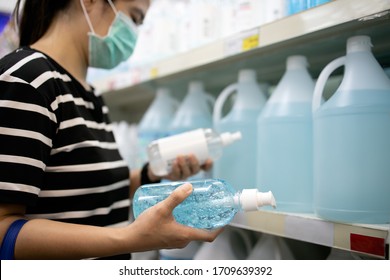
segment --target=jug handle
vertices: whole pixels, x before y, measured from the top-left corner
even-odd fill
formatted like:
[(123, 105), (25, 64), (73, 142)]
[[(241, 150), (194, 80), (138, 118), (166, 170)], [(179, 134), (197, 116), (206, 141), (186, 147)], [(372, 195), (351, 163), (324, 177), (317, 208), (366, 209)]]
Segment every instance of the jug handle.
[(236, 83), (228, 86), (221, 92), (216, 101), (214, 106), (213, 115), (213, 123), (216, 124), (222, 117), (222, 112), (223, 106), (225, 102), (229, 96), (230, 95), (236, 91), (237, 91), (238, 85), (238, 83)]
[(313, 113), (319, 109), (323, 102), (323, 100), (322, 96), (323, 92), (326, 82), (333, 71), (338, 68), (344, 65), (345, 65), (346, 58), (347, 57), (343, 56), (332, 61), (322, 70), (317, 80), (315, 87), (313, 96), (312, 111)]

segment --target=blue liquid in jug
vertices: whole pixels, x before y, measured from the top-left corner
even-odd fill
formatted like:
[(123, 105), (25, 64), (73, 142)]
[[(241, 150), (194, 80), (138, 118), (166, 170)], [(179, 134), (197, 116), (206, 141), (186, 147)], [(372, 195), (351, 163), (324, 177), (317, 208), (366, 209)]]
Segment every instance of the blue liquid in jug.
[(258, 168), (257, 172), (258, 178), (258, 185), (264, 187), (269, 188), (278, 199), (278, 207), (277, 211), (290, 212), (313, 212), (312, 140), (312, 126), (311, 103), (305, 103), (278, 104), (269, 104), (265, 107), (259, 120), (258, 153)]
[[(173, 214), (175, 220), (179, 223), (196, 228), (211, 229), (222, 227), (230, 222), (238, 211), (233, 199), (234, 189), (221, 180), (212, 180), (211, 182), (206, 180), (200, 180), (198, 181), (189, 181), (193, 186), (193, 191), (190, 196), (186, 199), (174, 209)], [(185, 182), (173, 182), (163, 184), (145, 185), (138, 189), (134, 198), (133, 208), (135, 217), (138, 217), (142, 212), (168, 197), (172, 191)]]
[(157, 139), (169, 136), (169, 132), (168, 130), (164, 131), (150, 130), (141, 130), (139, 131), (138, 142), (139, 147), (138, 162), (139, 166), (135, 166), (135, 168), (142, 168), (142, 167), (148, 160), (147, 150), (149, 145), (152, 141), (157, 140)]
[(331, 99), (320, 108), (314, 115), (314, 145), (315, 199), (315, 209), (317, 214), (326, 219), (346, 222), (367, 223), (390, 223), (390, 171), (390, 100), (388, 91), (355, 91), (351, 93), (340, 92), (336, 101)]
[(213, 177), (223, 179), (229, 182), (234, 186), (242, 186), (242, 188), (256, 188), (256, 167), (257, 135), (257, 119), (259, 114), (259, 110), (247, 110), (244, 112), (240, 111), (232, 112), (215, 127), (218, 132), (233, 132), (240, 131), (242, 135), (242, 139), (224, 148), (222, 157), (214, 162), (213, 173)]

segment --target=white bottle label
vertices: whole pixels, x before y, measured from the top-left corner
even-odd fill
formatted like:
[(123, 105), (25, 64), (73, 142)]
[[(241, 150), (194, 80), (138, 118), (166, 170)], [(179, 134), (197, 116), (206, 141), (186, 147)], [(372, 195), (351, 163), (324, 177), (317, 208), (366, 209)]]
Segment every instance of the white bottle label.
[(161, 139), (158, 142), (159, 149), (162, 159), (167, 162), (168, 166), (170, 167), (175, 158), (180, 155), (186, 155), (193, 154), (198, 158), (199, 164), (203, 164), (209, 156), (207, 143), (203, 128), (192, 131)]

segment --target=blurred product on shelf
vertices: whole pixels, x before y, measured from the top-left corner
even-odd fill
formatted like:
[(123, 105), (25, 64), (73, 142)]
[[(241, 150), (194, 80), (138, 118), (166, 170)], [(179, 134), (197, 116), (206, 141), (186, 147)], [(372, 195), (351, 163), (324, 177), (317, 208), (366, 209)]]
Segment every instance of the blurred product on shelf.
[(114, 122), (111, 124), (113, 129), (114, 136), (120, 153), (123, 158), (127, 163), (129, 167), (134, 168), (139, 165), (140, 160), (139, 159), (138, 139), (137, 124), (130, 124), (124, 121)]
[(172, 121), (179, 106), (179, 101), (173, 97), (170, 90), (161, 86), (156, 91), (155, 97), (151, 104), (150, 104), (139, 123), (138, 127), (139, 155), (139, 164), (134, 168), (140, 168), (146, 163), (148, 159), (147, 151), (148, 145), (153, 141), (168, 136), (170, 133), (170, 126)]
[(308, 71), (308, 62), (306, 57), (301, 55), (288, 56), (286, 63), (286, 70), (264, 107), (258, 119), (257, 179), (257, 186), (268, 186), (278, 198), (278, 211), (299, 212), (313, 212), (312, 139), (312, 114), (311, 110), (314, 87), (314, 82)]
[[(257, 134), (257, 119), (266, 102), (266, 95), (257, 81), (256, 72), (252, 69), (241, 69), (238, 75), (238, 82), (227, 86), (220, 94), (217, 99), (214, 107), (213, 116), (214, 127), (216, 131), (220, 133), (227, 132), (241, 131), (242, 139), (239, 143), (226, 148), (220, 160), (214, 163), (213, 172), (213, 177), (224, 179), (232, 183), (233, 186), (247, 188), (252, 188), (257, 186), (256, 179), (256, 168)], [(230, 96), (236, 93), (234, 103), (232, 109), (223, 116), (223, 111), (224, 105)]]
[[(88, 73), (88, 79), (91, 83), (100, 84), (101, 80), (110, 77), (114, 84), (108, 86), (117, 88), (138, 82), (150, 78), (150, 69), (154, 63), (182, 53), (187, 52), (213, 42), (227, 38), (239, 33), (279, 19), (286, 16), (286, 4), (284, 0), (160, 0), (154, 0), (145, 18), (144, 22), (139, 28), (139, 33), (137, 45), (131, 58), (114, 69), (110, 71), (91, 68)], [(115, 77), (125, 72), (126, 76), (117, 81)]]
[(247, 260), (293, 260), (294, 257), (290, 249), (282, 237), (274, 236), (276, 235), (270, 235), (265, 233), (261, 233), (258, 239), (247, 258)]
[(254, 244), (255, 239), (253, 233), (249, 231), (242, 229), (231, 227), (226, 227), (223, 232), (219, 235), (213, 243), (203, 243), (199, 249), (196, 253), (194, 257), (195, 260), (245, 260), (251, 252)]
[(284, 0), (286, 1), (287, 11), (287, 15), (292, 15), (306, 10), (323, 4), (324, 4), (331, 1), (329, 0)]
[[(331, 62), (323, 69), (317, 81), (314, 93), (313, 103), (314, 125), (314, 192), (315, 210), (317, 215), (328, 220), (357, 223), (376, 223), (381, 224), (390, 222), (390, 175), (389, 171), (390, 161), (390, 81), (371, 51), (372, 44), (370, 36), (354, 36), (347, 39), (346, 55)], [(320, 102), (324, 86), (329, 76), (333, 71), (341, 66), (345, 66), (344, 77), (339, 87), (326, 103)]]
[(181, 249), (167, 249), (159, 250), (159, 254), (158, 258), (161, 260), (190, 260), (194, 259), (194, 258), (202, 244), (201, 242), (193, 241), (192, 241), (185, 247)]
[(17, 32), (15, 28), (15, 24), (14, 20), (10, 19), (11, 20), (8, 20), (4, 27), (4, 28), (0, 33), (0, 58), (14, 50), (18, 47), (19, 41)]

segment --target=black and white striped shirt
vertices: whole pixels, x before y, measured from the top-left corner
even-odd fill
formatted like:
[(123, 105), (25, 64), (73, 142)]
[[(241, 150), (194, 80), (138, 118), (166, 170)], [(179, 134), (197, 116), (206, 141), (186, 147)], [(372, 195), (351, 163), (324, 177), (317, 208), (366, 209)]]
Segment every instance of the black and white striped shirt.
[(120, 156), (107, 115), (108, 111), (101, 97), (95, 95), (93, 91), (88, 91), (63, 68), (48, 56), (30, 48), (22, 48), (0, 59), (0, 203), (7, 203), (27, 205), (27, 216), (33, 218), (44, 218), (73, 223), (101, 226), (120, 226), (128, 223), (130, 202), (129, 197), (129, 171), (126, 163)]

